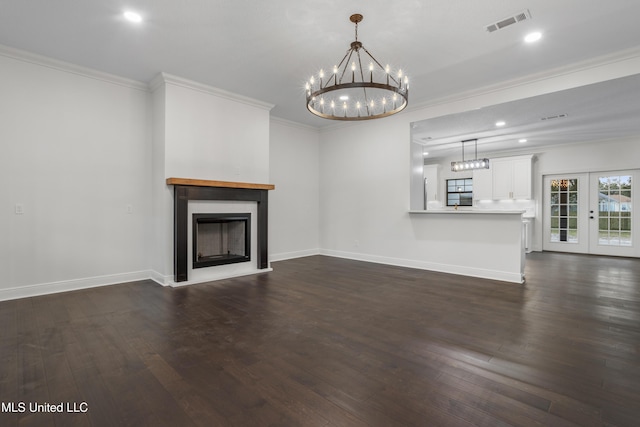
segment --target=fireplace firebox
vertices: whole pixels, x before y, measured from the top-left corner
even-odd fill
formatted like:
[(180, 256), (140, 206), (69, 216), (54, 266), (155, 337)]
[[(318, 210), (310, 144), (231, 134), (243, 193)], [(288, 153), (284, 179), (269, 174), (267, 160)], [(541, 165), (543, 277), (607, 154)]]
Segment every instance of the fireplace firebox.
[(251, 213), (207, 213), (205, 214), (193, 214), (192, 221), (193, 239), (192, 265), (194, 269), (199, 268), (251, 261)]

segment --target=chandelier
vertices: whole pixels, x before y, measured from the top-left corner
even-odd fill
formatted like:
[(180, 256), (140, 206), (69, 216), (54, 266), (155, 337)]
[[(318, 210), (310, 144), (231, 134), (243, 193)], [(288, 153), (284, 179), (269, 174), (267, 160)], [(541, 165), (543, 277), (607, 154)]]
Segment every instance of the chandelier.
[(340, 62), (332, 68), (331, 72), (326, 72), (322, 69), (306, 83), (306, 97), (307, 109), (313, 114), (323, 118), (337, 120), (351, 121), (375, 119), (393, 115), (403, 110), (408, 105), (408, 78), (401, 69), (392, 71), (389, 65), (383, 66), (358, 40), (358, 24), (364, 17), (360, 14), (354, 14), (350, 16), (350, 21), (355, 24), (355, 39)]
[[(489, 169), (489, 159), (487, 158), (478, 159), (477, 154), (477, 139), (470, 139), (468, 140), (461, 141), (462, 145), (462, 161), (451, 162), (451, 171), (458, 172), (471, 170), (478, 169)], [(464, 155), (464, 147), (467, 142), (475, 142), (475, 158), (472, 160), (465, 160)]]
[(558, 187), (565, 190), (568, 189), (571, 183), (570, 182), (568, 179), (562, 179), (558, 180), (554, 179), (555, 180), (551, 180), (551, 186), (554, 187)]

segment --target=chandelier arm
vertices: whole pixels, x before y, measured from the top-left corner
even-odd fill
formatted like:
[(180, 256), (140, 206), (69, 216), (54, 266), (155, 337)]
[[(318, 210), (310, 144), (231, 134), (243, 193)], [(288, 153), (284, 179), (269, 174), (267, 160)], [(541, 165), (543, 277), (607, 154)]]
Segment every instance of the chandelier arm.
[[(362, 48), (369, 56), (380, 68), (382, 70), (385, 72), (387, 71), (385, 69), (376, 58), (375, 58), (363, 45)], [(389, 72), (388, 75), (393, 82), (398, 85), (400, 85), (400, 81), (399, 83)]]
[[(347, 59), (346, 63), (345, 63), (339, 80), (339, 84), (342, 84), (342, 81), (347, 69), (349, 61), (350, 61), (353, 54), (353, 49), (349, 49), (349, 50), (345, 56), (345, 59)], [(344, 62), (344, 58), (343, 61), (340, 63)], [(347, 57), (348, 55), (348, 59)]]
[[(345, 60), (351, 51), (351, 49), (348, 49), (342, 59), (336, 67), (337, 70), (339, 70), (342, 65), (345, 61)], [(333, 74), (335, 77), (334, 84), (338, 84), (337, 75), (338, 74), (337, 72)], [(340, 78), (340, 84), (342, 80), (342, 75)], [(343, 76), (344, 74), (344, 69), (342, 74)], [(346, 67), (345, 65), (345, 69), (346, 71)]]

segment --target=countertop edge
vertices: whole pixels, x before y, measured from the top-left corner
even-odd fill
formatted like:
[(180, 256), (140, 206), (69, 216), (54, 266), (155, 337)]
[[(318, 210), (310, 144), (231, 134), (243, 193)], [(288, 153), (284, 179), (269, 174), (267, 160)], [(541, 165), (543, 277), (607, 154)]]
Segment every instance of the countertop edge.
[(484, 210), (481, 209), (477, 210), (409, 210), (408, 213), (411, 214), (482, 214), (515, 215), (522, 215), (527, 211), (523, 210)]

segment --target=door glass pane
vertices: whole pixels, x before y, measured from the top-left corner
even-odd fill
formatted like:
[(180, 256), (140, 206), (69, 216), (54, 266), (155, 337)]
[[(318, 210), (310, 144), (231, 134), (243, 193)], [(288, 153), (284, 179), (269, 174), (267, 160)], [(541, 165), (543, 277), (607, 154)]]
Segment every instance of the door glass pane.
[(598, 183), (599, 189), (598, 201), (599, 209), (599, 217), (598, 244), (610, 246), (632, 246), (631, 235), (632, 197), (632, 180), (631, 176), (625, 175), (599, 177)]
[(576, 244), (579, 242), (578, 229), (578, 179), (552, 179), (550, 185), (550, 226), (551, 230), (550, 237), (550, 242), (560, 242)]

